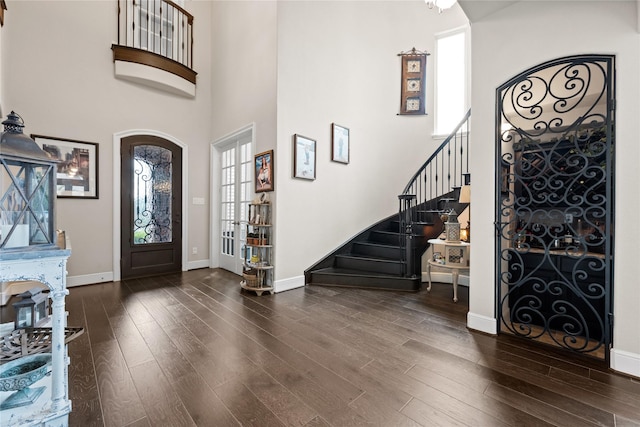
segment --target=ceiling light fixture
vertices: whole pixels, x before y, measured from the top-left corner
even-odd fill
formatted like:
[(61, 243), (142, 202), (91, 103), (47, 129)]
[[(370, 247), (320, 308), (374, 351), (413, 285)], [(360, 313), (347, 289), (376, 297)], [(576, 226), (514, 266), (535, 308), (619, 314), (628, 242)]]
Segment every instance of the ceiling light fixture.
[(437, 7), (440, 14), (443, 10), (451, 8), (456, 2), (456, 0), (425, 0), (425, 2), (430, 9)]

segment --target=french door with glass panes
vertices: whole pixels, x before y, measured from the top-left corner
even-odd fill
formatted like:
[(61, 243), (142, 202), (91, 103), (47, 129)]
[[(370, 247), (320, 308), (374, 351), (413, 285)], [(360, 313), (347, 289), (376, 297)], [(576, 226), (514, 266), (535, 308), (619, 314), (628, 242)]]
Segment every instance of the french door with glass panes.
[(248, 205), (253, 197), (252, 180), (252, 151), (251, 134), (243, 133), (228, 144), (223, 146), (220, 153), (220, 221), (220, 267), (240, 275), (242, 272), (243, 252), (246, 248), (246, 228)]

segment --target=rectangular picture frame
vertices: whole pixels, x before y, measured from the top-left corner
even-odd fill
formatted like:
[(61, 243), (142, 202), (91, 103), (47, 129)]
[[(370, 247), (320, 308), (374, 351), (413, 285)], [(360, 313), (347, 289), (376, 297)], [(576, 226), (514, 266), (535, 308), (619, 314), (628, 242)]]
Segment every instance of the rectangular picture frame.
[(350, 129), (332, 122), (331, 130), (332, 148), (332, 155), (331, 160), (338, 163), (349, 164), (350, 160)]
[(255, 155), (254, 158), (254, 173), (255, 193), (268, 192), (274, 191), (274, 150), (269, 150)]
[(427, 60), (428, 52), (415, 51), (415, 48), (410, 51), (399, 54), (401, 57), (401, 86), (400, 109), (399, 115), (426, 115), (426, 76)]
[(316, 180), (316, 140), (298, 134), (294, 134), (293, 140), (294, 146), (294, 158), (293, 177), (308, 180)]
[(99, 147), (97, 143), (40, 135), (31, 134), (31, 138), (46, 152), (59, 162), (57, 166), (56, 191), (58, 198), (99, 199), (98, 184)]

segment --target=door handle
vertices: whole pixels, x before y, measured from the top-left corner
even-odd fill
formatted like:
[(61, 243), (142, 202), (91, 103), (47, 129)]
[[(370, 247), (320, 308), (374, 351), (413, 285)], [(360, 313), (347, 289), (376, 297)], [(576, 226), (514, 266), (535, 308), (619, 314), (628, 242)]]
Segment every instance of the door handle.
[(240, 225), (240, 222), (238, 221), (233, 221), (232, 224), (235, 225)]

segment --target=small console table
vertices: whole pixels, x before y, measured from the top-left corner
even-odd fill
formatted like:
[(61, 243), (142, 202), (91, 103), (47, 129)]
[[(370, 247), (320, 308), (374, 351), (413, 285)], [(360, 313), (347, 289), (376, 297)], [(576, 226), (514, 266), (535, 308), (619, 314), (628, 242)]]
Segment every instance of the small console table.
[[(65, 341), (66, 316), (65, 311), (65, 298), (68, 293), (66, 286), (66, 264), (71, 252), (69, 249), (52, 249), (2, 253), (0, 261), (0, 281), (38, 281), (48, 286), (52, 303), (52, 346), (51, 350), (52, 358), (51, 377), (46, 377), (40, 381), (50, 382), (50, 387), (37, 402), (30, 405), (8, 410), (1, 411), (2, 426), (67, 426), (71, 405), (68, 394), (68, 372), (67, 367), (69, 363)], [(2, 393), (3, 397), (11, 393)]]
[[(431, 239), (427, 242), (434, 247), (434, 256), (428, 260), (427, 266), (428, 280), (428, 286), (427, 291), (430, 291), (432, 282), (431, 277), (431, 273), (432, 267), (442, 268), (450, 271), (452, 275), (453, 293), (453, 301), (458, 302), (457, 293), (458, 279), (460, 272), (469, 272), (468, 251), (471, 244), (464, 242), (453, 242), (440, 239)], [(435, 246), (444, 247), (438, 251)], [(439, 257), (436, 255), (440, 253)]]

